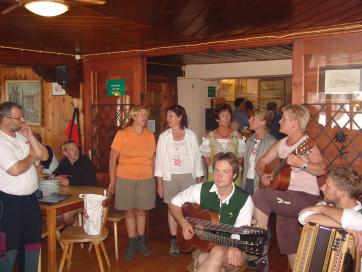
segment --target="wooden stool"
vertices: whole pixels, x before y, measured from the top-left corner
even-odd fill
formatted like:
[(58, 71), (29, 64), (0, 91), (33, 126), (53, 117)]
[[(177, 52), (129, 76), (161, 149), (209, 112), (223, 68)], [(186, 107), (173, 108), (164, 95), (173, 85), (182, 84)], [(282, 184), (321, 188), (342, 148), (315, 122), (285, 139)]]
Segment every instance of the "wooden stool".
[(119, 257), (118, 246), (118, 222), (125, 219), (125, 215), (123, 211), (119, 211), (114, 209), (110, 209), (108, 214), (107, 221), (113, 223), (114, 244), (115, 248), (115, 258), (117, 261)]
[(104, 245), (104, 241), (108, 235), (108, 230), (105, 226), (107, 216), (108, 212), (108, 206), (103, 206), (102, 210), (101, 229), (99, 235), (89, 235), (85, 233), (82, 226), (74, 226), (68, 227), (62, 232), (60, 236), (60, 240), (64, 245), (64, 249), (60, 264), (59, 271), (60, 272), (62, 271), (65, 263), (66, 258), (68, 261), (68, 268), (70, 267), (73, 251), (73, 247), (75, 243), (80, 243), (89, 242), (94, 245), (99, 266), (100, 271), (104, 272), (104, 268), (101, 253), (103, 253), (108, 268), (112, 267), (111, 266), (106, 249)]

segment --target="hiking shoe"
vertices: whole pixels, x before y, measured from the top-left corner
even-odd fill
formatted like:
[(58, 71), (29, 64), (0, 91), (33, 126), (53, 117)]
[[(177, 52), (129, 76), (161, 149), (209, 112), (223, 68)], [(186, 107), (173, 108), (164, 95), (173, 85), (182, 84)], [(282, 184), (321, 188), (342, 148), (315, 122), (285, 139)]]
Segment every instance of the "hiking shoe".
[(255, 268), (257, 272), (268, 272), (269, 270), (268, 260), (268, 256), (263, 256), (253, 262), (249, 262), (248, 266), (250, 266), (248, 267), (254, 270)]
[(126, 261), (131, 261), (135, 256), (137, 252), (137, 238), (133, 237), (135, 238), (129, 238), (128, 241), (128, 245), (126, 250), (125, 255), (124, 257)]
[(144, 256), (150, 256), (150, 253), (147, 247), (146, 246), (145, 241), (145, 237), (143, 236), (138, 236), (137, 239), (137, 248), (140, 253)]
[(172, 239), (171, 242), (170, 250), (169, 255), (172, 256), (176, 256), (180, 255), (180, 252), (178, 247), (177, 244), (176, 240)]

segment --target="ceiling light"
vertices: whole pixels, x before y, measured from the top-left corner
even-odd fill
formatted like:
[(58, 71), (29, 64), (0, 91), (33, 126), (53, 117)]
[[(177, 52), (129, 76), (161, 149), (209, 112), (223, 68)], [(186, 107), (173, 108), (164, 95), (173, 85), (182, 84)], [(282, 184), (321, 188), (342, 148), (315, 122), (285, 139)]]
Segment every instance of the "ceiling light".
[(64, 1), (58, 0), (37, 0), (33, 1), (30, 1), (25, 4), (25, 8), (34, 13), (38, 15), (43, 16), (50, 17), (57, 16), (66, 12), (69, 8), (65, 3)]

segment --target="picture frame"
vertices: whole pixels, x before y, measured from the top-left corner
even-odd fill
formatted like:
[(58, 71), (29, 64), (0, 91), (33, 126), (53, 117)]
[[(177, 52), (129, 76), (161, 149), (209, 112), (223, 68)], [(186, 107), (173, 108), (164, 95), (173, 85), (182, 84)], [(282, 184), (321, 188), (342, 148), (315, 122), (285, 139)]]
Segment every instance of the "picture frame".
[(26, 122), (30, 125), (41, 126), (42, 122), (42, 82), (39, 80), (6, 80), (6, 100), (17, 103), (23, 107), (23, 111)]
[(52, 95), (55, 96), (59, 96), (66, 95), (66, 91), (63, 89), (61, 85), (56, 82), (52, 82), (51, 85)]
[(357, 100), (362, 100), (362, 65), (358, 64), (354, 64), (350, 65), (345, 65), (323, 66), (319, 67), (318, 100), (338, 100), (342, 99)]

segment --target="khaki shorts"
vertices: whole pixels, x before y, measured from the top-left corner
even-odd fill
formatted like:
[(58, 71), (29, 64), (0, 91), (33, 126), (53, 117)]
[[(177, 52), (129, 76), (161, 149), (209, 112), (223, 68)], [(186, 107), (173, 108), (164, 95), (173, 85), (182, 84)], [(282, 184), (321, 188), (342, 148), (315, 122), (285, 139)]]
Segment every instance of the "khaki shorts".
[(163, 182), (164, 192), (164, 203), (170, 204), (172, 198), (180, 192), (186, 189), (192, 185), (196, 184), (196, 182), (191, 173), (186, 173), (188, 174), (172, 174), (171, 177), (171, 181), (165, 181)]
[(128, 210), (136, 208), (143, 210), (150, 210), (155, 207), (156, 191), (155, 181), (153, 177), (149, 179), (143, 180), (130, 180), (122, 178), (117, 177), (116, 180), (115, 205), (115, 209), (122, 210)]

